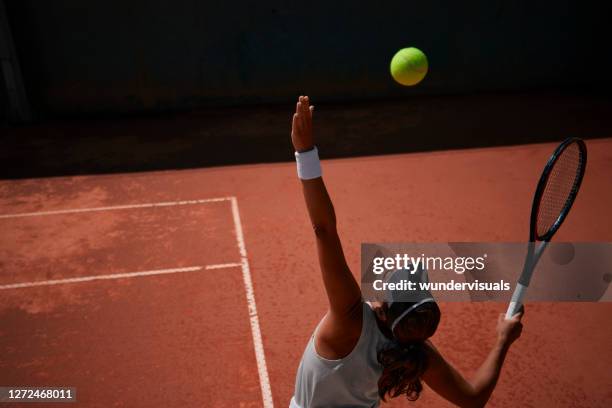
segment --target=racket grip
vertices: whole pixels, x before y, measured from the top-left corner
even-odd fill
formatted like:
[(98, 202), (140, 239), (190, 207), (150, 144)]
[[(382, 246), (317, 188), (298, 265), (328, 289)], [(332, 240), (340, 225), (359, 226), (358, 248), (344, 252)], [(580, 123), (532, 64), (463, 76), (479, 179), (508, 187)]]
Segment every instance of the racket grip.
[(510, 319), (518, 312), (522, 305), (522, 301), (525, 295), (528, 287), (518, 282), (511, 299), (511, 301), (507, 310), (505, 317), (506, 321)]

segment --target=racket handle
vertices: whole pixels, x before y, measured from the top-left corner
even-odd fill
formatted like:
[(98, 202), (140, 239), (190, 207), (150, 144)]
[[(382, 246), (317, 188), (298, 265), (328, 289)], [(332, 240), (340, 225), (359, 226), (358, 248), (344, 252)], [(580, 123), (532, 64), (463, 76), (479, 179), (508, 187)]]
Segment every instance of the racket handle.
[(518, 312), (522, 305), (522, 301), (525, 295), (527, 290), (527, 286), (520, 284), (522, 283), (517, 283), (517, 285), (511, 299), (511, 301), (507, 310), (505, 317), (506, 321), (510, 319)]

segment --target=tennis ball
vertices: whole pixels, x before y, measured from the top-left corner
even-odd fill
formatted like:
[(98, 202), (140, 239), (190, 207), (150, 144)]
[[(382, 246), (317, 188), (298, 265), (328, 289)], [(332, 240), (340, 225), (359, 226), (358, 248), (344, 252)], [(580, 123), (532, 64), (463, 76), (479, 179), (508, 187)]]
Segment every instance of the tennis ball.
[(400, 49), (392, 58), (390, 66), (391, 75), (399, 84), (407, 86), (417, 85), (425, 76), (428, 70), (428, 63), (426, 55), (420, 50), (413, 47)]
[(550, 258), (555, 264), (560, 265), (566, 265), (570, 263), (574, 259), (575, 255), (575, 251), (574, 247), (571, 243), (565, 242), (554, 242), (548, 246), (550, 246), (548, 253)]

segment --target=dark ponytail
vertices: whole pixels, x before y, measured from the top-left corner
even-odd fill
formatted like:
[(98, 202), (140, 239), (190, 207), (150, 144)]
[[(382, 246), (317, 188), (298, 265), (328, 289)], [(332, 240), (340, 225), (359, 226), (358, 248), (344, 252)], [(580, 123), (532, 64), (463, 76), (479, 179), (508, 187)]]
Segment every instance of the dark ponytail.
[[(378, 393), (383, 402), (387, 396), (394, 398), (404, 394), (408, 400), (416, 401), (423, 389), (420, 379), (427, 368), (428, 360), (428, 353), (425, 341), (435, 333), (440, 320), (440, 310), (435, 302), (427, 302), (420, 305), (403, 317), (395, 329), (393, 334), (395, 339), (390, 346), (379, 351), (377, 358), (383, 369), (382, 374), (378, 381)], [(386, 308), (388, 316), (392, 321), (414, 303), (396, 303)]]
[(423, 341), (419, 341), (408, 344), (401, 344), (393, 341), (392, 346), (382, 350), (378, 354), (378, 362), (383, 366), (383, 372), (378, 381), (378, 394), (384, 402), (387, 395), (393, 398), (405, 394), (407, 399), (411, 401), (417, 400), (423, 388), (420, 378), (427, 368), (427, 353)]

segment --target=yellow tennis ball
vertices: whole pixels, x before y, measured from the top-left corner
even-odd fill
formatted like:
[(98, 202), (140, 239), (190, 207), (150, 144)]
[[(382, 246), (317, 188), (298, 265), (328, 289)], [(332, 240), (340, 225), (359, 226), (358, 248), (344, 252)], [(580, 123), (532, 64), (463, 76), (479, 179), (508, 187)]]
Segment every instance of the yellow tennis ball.
[(428, 69), (428, 61), (426, 55), (420, 50), (414, 47), (408, 47), (400, 50), (394, 55), (391, 61), (390, 68), (391, 74), (395, 81), (402, 85), (409, 86), (415, 85), (421, 81), (427, 73)]

